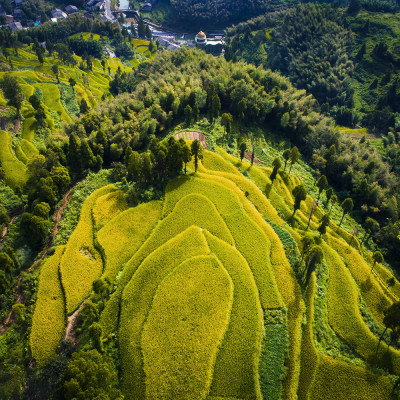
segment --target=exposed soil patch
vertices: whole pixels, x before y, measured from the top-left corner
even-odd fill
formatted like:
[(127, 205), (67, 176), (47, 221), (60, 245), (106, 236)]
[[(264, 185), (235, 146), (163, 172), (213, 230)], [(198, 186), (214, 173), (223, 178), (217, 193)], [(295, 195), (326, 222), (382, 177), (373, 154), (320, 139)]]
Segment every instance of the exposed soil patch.
[(21, 124), (19, 119), (15, 119), (17, 120), (14, 120), (14, 124), (12, 133), (15, 134), (20, 130)]
[[(246, 151), (244, 156), (247, 160), (251, 162), (251, 158), (252, 152), (248, 151)], [(254, 164), (264, 164), (264, 162), (260, 160), (255, 156), (254, 159)]]
[(92, 261), (96, 260), (95, 259), (93, 255), (90, 251), (90, 250), (86, 248), (81, 248), (83, 249), (79, 249), (81, 250), (79, 251), (81, 255), (88, 258)]
[(0, 234), (0, 246), (1, 246), (4, 240), (4, 239), (8, 232), (10, 228), (15, 222), (19, 216), (20, 216), (23, 211), (24, 210), (19, 210), (11, 217), (10, 221), (2, 230)]
[(208, 149), (206, 141), (206, 137), (204, 133), (199, 131), (183, 131), (178, 133), (173, 137), (177, 140), (181, 138), (182, 136), (185, 140), (189, 140), (193, 141), (197, 139), (198, 140), (199, 140), (203, 148)]
[(350, 136), (352, 139), (357, 140), (361, 140), (363, 137), (367, 139), (375, 139), (378, 137), (373, 134), (364, 134), (350, 133), (346, 133), (346, 136)]
[(83, 307), (86, 301), (86, 300), (81, 303), (81, 304), (77, 310), (67, 318), (67, 325), (65, 331), (64, 340), (70, 341), (73, 345), (76, 345), (77, 339), (76, 330), (75, 328), (77, 319), (80, 311)]

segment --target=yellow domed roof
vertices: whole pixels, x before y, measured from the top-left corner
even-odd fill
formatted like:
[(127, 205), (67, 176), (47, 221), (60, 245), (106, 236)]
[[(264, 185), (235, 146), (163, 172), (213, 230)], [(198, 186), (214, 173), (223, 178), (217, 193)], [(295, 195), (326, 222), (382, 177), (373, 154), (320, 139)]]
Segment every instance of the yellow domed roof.
[(199, 38), (206, 38), (206, 36), (204, 32), (202, 31), (200, 31), (196, 36)]

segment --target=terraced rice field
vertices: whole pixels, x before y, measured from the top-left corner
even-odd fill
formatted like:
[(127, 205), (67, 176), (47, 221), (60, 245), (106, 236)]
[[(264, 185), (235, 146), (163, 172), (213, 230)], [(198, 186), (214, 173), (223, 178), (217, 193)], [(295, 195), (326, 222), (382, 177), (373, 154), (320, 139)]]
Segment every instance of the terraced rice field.
[[(109, 83), (118, 69), (124, 72), (130, 72), (140, 64), (140, 60), (134, 59), (131, 65), (123, 63), (117, 58), (106, 58), (104, 71), (99, 59), (94, 61), (92, 71), (82, 71), (78, 68), (63, 64), (55, 55), (48, 57), (46, 53), (43, 65), (39, 63), (36, 55), (31, 45), (18, 49), (18, 56), (11, 48), (9, 58), (13, 66), (13, 71), (8, 72), (0, 72), (0, 79), (7, 73), (17, 77), (25, 98), (21, 108), (21, 130), (14, 133), (33, 145), (39, 146), (35, 141), (36, 121), (34, 115), (34, 110), (28, 100), (30, 96), (36, 93), (45, 107), (47, 117), (45, 122), (52, 132), (59, 131), (63, 124), (72, 121), (75, 112), (79, 111), (78, 104), (82, 99), (86, 100), (90, 108), (96, 107), (102, 100), (103, 96), (110, 98)], [(22, 142), (20, 147), (10, 145), (11, 141), (6, 138), (6, 133), (0, 133), (0, 162), (4, 167), (7, 183), (13, 188), (22, 187), (26, 180), (24, 165), (27, 161), (36, 151)], [(136, 50), (141, 53), (141, 60), (146, 60), (147, 57), (155, 57), (148, 50), (149, 41), (138, 41), (134, 46), (141, 46)], [(70, 96), (63, 95), (66, 89), (70, 90), (69, 83), (70, 78), (75, 79), (76, 84)], [(59, 66), (59, 84), (52, 70), (54, 63)], [(5, 107), (7, 103), (0, 90), (0, 104)], [(78, 66), (83, 61), (80, 57), (74, 56)], [(91, 33), (83, 33), (83, 38), (90, 38)], [(100, 35), (93, 35), (93, 40), (100, 40)], [(0, 61), (8, 63), (2, 55)]]
[[(122, 366), (123, 391), (127, 399), (148, 399), (269, 400), (392, 399), (394, 375), (400, 375), (400, 351), (383, 343), (377, 353), (378, 336), (368, 328), (360, 306), (360, 297), (378, 327), (382, 327), (383, 311), (398, 297), (400, 284), (396, 279), (393, 288), (387, 288), (384, 283), (393, 276), (381, 264), (369, 278), (370, 256), (362, 257), (357, 240), (350, 246), (350, 235), (332, 222), (319, 243), (325, 255), (322, 264), (312, 273), (307, 286), (301, 276), (304, 263), (299, 267), (301, 242), (312, 199), (308, 198), (290, 226), (285, 219), (293, 207), (292, 188), (299, 183), (298, 178), (282, 173), (269, 188), (271, 169), (249, 165), (219, 149), (219, 155), (206, 151), (198, 172), (179, 177), (168, 184), (163, 199), (128, 208), (123, 193), (112, 186), (103, 187), (92, 194), (84, 203), (78, 225), (64, 248), (59, 248), (42, 269), (31, 340), (32, 355), (42, 364), (50, 357), (60, 337), (66, 315), (74, 311), (90, 294), (93, 280), (100, 276), (108, 277), (114, 286), (100, 317), (104, 335), (117, 334)], [(332, 355), (332, 349), (325, 347), (324, 331), (317, 331), (315, 300), (320, 293), (326, 293), (326, 320), (335, 341), (351, 349), (355, 356), (353, 361)], [(38, 315), (50, 307), (57, 321), (43, 352), (38, 351), (43, 342), (41, 332), (49, 326), (49, 320)], [(308, 231), (315, 231), (322, 213), (317, 209)], [(48, 281), (60, 275), (59, 287), (48, 288)], [(329, 277), (325, 284), (321, 279), (322, 269)], [(21, 151), (27, 156), (29, 149), (21, 146)]]

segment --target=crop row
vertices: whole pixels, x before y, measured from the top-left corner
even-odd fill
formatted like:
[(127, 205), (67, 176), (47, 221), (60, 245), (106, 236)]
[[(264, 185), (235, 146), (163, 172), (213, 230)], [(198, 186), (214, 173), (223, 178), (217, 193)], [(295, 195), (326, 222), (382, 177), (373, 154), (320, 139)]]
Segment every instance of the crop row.
[(216, 396), (259, 399), (261, 395), (258, 380), (258, 370), (263, 324), (263, 315), (258, 295), (258, 291), (251, 271), (245, 259), (236, 249), (207, 232), (203, 230), (211, 252), (216, 255), (231, 277), (234, 287), (234, 296), (229, 326), (221, 344), (214, 367), (214, 374), (210, 392), (210, 396)]
[(380, 376), (369, 370), (342, 361), (336, 360), (326, 355), (321, 355), (319, 364), (310, 398), (313, 400), (347, 400), (351, 399), (374, 400), (388, 400), (392, 398), (392, 389), (393, 385), (389, 378), (385, 376)]
[(153, 201), (148, 203), (144, 203), (136, 207), (125, 210), (110, 220), (103, 228), (98, 231), (96, 238), (98, 243), (102, 249), (105, 259), (105, 264), (104, 275), (108, 277), (113, 281), (125, 263), (129, 260), (148, 237), (161, 215), (162, 201)]
[(173, 400), (177, 399), (186, 400), (204, 399), (208, 393), (211, 382), (214, 364), (218, 349), (228, 326), (233, 299), (233, 285), (228, 273), (215, 256), (198, 256), (186, 260), (172, 271), (157, 288), (147, 320), (143, 328), (141, 343), (146, 381), (146, 399), (153, 400), (158, 399)]
[(350, 273), (343, 263), (339, 256), (329, 246), (323, 245), (324, 255), (330, 270), (330, 280), (327, 293), (328, 315), (329, 323), (337, 334), (344, 340), (365, 360), (371, 364), (377, 365), (385, 368), (388, 366), (386, 357), (389, 357), (392, 371), (396, 374), (400, 374), (400, 352), (391, 348), (384, 357), (386, 350), (382, 345), (378, 352), (378, 340), (371, 332), (363, 320), (358, 305), (358, 291)]
[(383, 326), (383, 312), (391, 305), (393, 301), (387, 297), (379, 283), (371, 272), (371, 267), (366, 264), (362, 256), (353, 248), (347, 245), (340, 240), (330, 237), (328, 242), (332, 249), (333, 249), (342, 257), (359, 288), (363, 299), (366, 303), (369, 309), (377, 321)]
[(65, 294), (67, 314), (71, 313), (91, 290), (93, 281), (101, 275), (103, 270), (103, 263), (100, 254), (95, 247), (94, 242), (94, 233), (92, 215), (92, 209), (95, 205), (98, 198), (116, 189), (113, 185), (109, 185), (97, 190), (86, 199), (82, 207), (78, 224), (67, 243), (65, 251), (60, 264), (61, 279)]
[(210, 252), (204, 236), (199, 228), (194, 226), (187, 229), (170, 240), (151, 253), (141, 264), (124, 290), (122, 295), (119, 337), (123, 366), (124, 391), (128, 398), (144, 398), (145, 392), (145, 385), (140, 340), (143, 325), (149, 312), (154, 295), (160, 283), (171, 271), (175, 267), (187, 259), (199, 255), (206, 255)]
[(5, 180), (8, 185), (14, 189), (18, 188), (22, 188), (25, 184), (27, 179), (27, 172), (24, 163), (17, 159), (12, 150), (11, 145), (11, 138), (9, 133), (5, 131), (0, 130), (0, 164), (4, 171), (5, 175)]
[[(179, 201), (175, 205), (172, 212), (162, 220), (156, 228), (147, 242), (145, 243), (146, 253), (149, 254), (162, 244), (178, 233), (181, 232), (191, 225), (195, 225), (208, 230), (212, 233), (230, 244), (234, 244), (233, 238), (224, 221), (219, 214), (214, 204), (205, 196), (194, 191), (190, 194), (182, 194)], [(169, 193), (165, 196), (168, 202)]]
[(121, 190), (117, 190), (112, 192), (98, 198), (93, 208), (92, 213), (95, 231), (99, 230), (109, 221), (123, 211), (128, 207), (125, 194)]
[(30, 345), (32, 356), (36, 361), (39, 366), (43, 366), (50, 357), (54, 356), (59, 343), (63, 335), (65, 327), (65, 313), (64, 298), (59, 277), (59, 264), (64, 251), (65, 246), (59, 246), (51, 257), (47, 259), (42, 268), (40, 274), (38, 288), (37, 299), (33, 316), (30, 338)]
[(215, 171), (219, 173), (228, 173), (236, 175), (241, 176), (238, 170), (231, 164), (218, 154), (210, 151), (204, 150), (203, 153), (203, 158), (201, 161), (202, 166), (207, 170), (211, 171)]
[[(199, 193), (207, 197), (212, 201), (227, 225), (233, 237), (236, 247), (241, 253), (249, 264), (255, 279), (260, 295), (261, 304), (263, 308), (278, 308), (282, 306), (280, 294), (277, 290), (274, 277), (271, 269), (269, 265), (269, 241), (262, 231), (244, 210), (238, 198), (235, 194), (234, 190), (238, 190), (236, 186), (230, 181), (226, 179), (211, 175), (199, 174), (202, 179), (197, 178), (183, 179), (178, 179), (168, 185), (164, 209), (164, 213), (171, 208), (179, 198), (191, 193)], [(252, 211), (258, 215), (254, 209)], [(232, 190), (229, 189), (231, 184)]]
[(310, 391), (313, 385), (318, 368), (319, 358), (319, 354), (314, 342), (313, 326), (314, 312), (314, 301), (316, 286), (315, 272), (311, 274), (306, 293), (306, 323), (303, 328), (302, 341), (301, 355), (300, 372), (298, 394), (299, 400), (311, 400)]
[[(265, 218), (272, 220), (278, 224), (282, 224), (282, 221), (274, 208), (258, 187), (248, 179), (245, 178), (236, 171), (236, 173), (221, 172), (217, 170), (208, 170), (203, 166), (201, 166), (198, 171), (219, 176), (230, 180), (240, 189), (242, 193), (246, 193), (247, 198), (256, 208), (259, 213)], [(213, 159), (216, 155), (210, 151), (205, 151), (203, 161), (203, 165), (207, 165), (204, 161), (209, 158)], [(220, 156), (218, 156), (224, 163), (233, 168), (231, 164), (226, 161)], [(209, 157), (211, 153), (214, 157)], [(219, 160), (218, 166), (221, 162)]]

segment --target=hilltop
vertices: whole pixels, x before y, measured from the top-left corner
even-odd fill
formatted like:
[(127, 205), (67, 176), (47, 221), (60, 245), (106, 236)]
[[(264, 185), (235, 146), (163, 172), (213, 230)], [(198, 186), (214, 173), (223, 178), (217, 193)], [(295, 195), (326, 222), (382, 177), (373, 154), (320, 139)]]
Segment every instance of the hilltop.
[[(19, 70), (1, 72), (16, 78), (25, 96), (37, 93), (39, 105), (24, 100), (20, 109), (23, 123), (19, 134), (0, 131), (7, 145), (0, 154), (3, 179), (0, 193), (2, 234), (0, 357), (5, 369), (1, 376), (0, 397), (64, 399), (99, 397), (113, 399), (249, 399), (396, 399), (400, 362), (397, 314), (400, 284), (388, 261), (396, 268), (398, 226), (396, 178), (379, 152), (367, 142), (350, 141), (337, 130), (332, 120), (320, 114), (316, 100), (304, 90), (298, 90), (283, 75), (249, 64), (228, 62), (222, 57), (213, 57), (197, 50), (152, 53), (147, 43), (132, 42), (149, 60), (106, 60), (75, 56), (57, 64), (59, 83), (47, 55), (41, 64), (31, 44), (6, 57), (5, 64), (19, 64)], [(24, 128), (39, 106), (44, 108), (47, 128), (44, 138), (34, 125)], [(7, 129), (12, 130), (19, 109), (8, 101)], [(379, 247), (379, 236), (387, 247)], [(72, 68), (74, 61), (84, 69)], [(103, 40), (93, 33), (93, 41)]]

